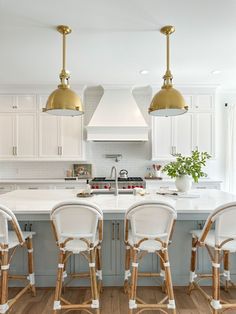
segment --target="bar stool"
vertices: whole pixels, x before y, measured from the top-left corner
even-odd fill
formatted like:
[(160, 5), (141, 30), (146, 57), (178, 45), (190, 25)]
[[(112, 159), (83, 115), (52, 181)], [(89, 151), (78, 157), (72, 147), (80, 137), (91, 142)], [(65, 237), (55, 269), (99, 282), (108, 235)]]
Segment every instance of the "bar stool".
[[(36, 295), (35, 284), (34, 268), (33, 259), (33, 251), (32, 236), (36, 233), (32, 232), (22, 232), (17, 220), (13, 212), (8, 208), (0, 204), (0, 245), (1, 259), (0, 257), (1, 264), (0, 279), (1, 283), (0, 298), (0, 313), (6, 313), (25, 292), (30, 289), (34, 297)], [(26, 247), (28, 251), (28, 275), (10, 275), (9, 272), (11, 262), (15, 252), (18, 247)], [(23, 280), (28, 281), (28, 284), (17, 293), (12, 299), (8, 299), (8, 279)], [(9, 231), (8, 224), (10, 224), (12, 228), (12, 231)]]
[[(159, 310), (165, 313), (168, 313), (164, 310), (170, 309), (172, 313), (176, 313), (175, 304), (168, 252), (168, 247), (172, 234), (174, 225), (177, 215), (175, 209), (169, 203), (151, 200), (139, 202), (130, 207), (126, 213), (125, 222), (125, 242), (126, 246), (125, 269), (125, 283), (124, 281), (125, 291), (129, 291), (129, 314), (132, 314), (136, 308), (138, 314), (146, 310)], [(165, 292), (168, 294), (159, 303), (153, 304), (147, 304), (141, 299), (137, 297), (137, 284), (138, 276), (147, 277), (156, 277), (163, 276), (165, 283)], [(138, 273), (138, 260), (141, 260), (145, 255), (152, 253), (157, 254), (161, 261), (162, 271), (159, 273)], [(130, 270), (131, 259), (132, 261), (132, 273)], [(129, 277), (131, 277), (131, 285), (129, 282)]]
[[(229, 255), (236, 252), (236, 201), (217, 207), (214, 211), (208, 218), (204, 226), (203, 230), (195, 230), (191, 231), (192, 237), (192, 247), (190, 273), (189, 294), (195, 288), (199, 290), (203, 296), (207, 299), (212, 309), (214, 314), (221, 310), (236, 308), (236, 303), (232, 304), (220, 299), (220, 277), (225, 278), (227, 287), (231, 283), (229, 267)], [(200, 247), (205, 247), (209, 255), (212, 265), (212, 274), (196, 274), (196, 266), (197, 248)], [(199, 285), (199, 281), (203, 279), (208, 279), (212, 278), (212, 296), (208, 295)], [(220, 273), (220, 269), (223, 260), (224, 273)], [(213, 224), (215, 224), (215, 230), (211, 229)]]
[[(59, 310), (84, 310), (88, 313), (94, 313), (90, 311), (93, 310), (98, 314), (100, 313), (99, 304), (99, 286), (101, 287), (102, 277), (101, 263), (100, 246), (102, 241), (103, 231), (103, 214), (100, 208), (95, 205), (88, 202), (78, 201), (71, 201), (57, 204), (52, 210), (50, 217), (57, 244), (59, 248), (59, 259), (57, 275), (57, 280), (55, 292), (55, 296), (53, 309), (55, 314)], [(89, 273), (80, 273), (67, 274), (72, 279), (89, 277), (91, 282), (91, 290), (92, 298), (80, 304), (73, 304), (67, 300), (62, 295), (63, 280), (67, 275), (65, 271), (66, 263), (69, 257), (74, 254), (81, 254), (88, 261), (89, 269)], [(99, 285), (97, 281), (96, 276), (98, 276)]]

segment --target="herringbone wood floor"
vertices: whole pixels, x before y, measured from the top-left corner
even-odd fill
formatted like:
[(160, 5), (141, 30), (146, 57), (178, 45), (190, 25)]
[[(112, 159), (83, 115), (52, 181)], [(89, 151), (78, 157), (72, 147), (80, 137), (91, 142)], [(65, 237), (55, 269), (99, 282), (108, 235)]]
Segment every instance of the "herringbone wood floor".
[[(27, 293), (16, 303), (9, 313), (14, 314), (45, 314), (52, 313), (52, 308), (54, 293), (54, 288), (41, 288), (37, 290), (37, 297), (32, 297)], [(191, 296), (187, 295), (185, 287), (175, 287), (175, 295), (178, 314), (204, 314), (211, 313), (207, 303), (198, 291), (193, 291)], [(123, 293), (123, 289), (119, 287), (110, 287), (108, 288), (104, 288), (101, 299), (102, 314), (128, 314), (128, 297)], [(163, 295), (158, 287), (138, 287), (138, 295), (147, 302), (154, 303), (161, 299)], [(89, 296), (89, 290), (84, 288), (67, 288), (64, 296), (72, 302), (80, 302)], [(222, 297), (232, 302), (236, 300), (236, 288), (227, 293), (222, 291)], [(17, 292), (17, 288), (10, 288), (10, 298)], [(162, 314), (158, 311), (146, 311), (142, 314)], [(73, 314), (86, 314), (85, 312), (77, 311), (69, 311)], [(228, 314), (236, 314), (236, 309), (225, 312)], [(209, 292), (209, 288), (205, 289)]]

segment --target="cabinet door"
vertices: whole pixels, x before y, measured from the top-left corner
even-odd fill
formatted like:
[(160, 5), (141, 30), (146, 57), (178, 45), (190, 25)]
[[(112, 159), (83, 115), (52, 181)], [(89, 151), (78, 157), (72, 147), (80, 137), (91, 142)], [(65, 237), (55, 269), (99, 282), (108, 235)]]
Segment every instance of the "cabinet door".
[(12, 158), (14, 157), (13, 152), (14, 154), (13, 146), (14, 148), (14, 125), (15, 115), (6, 113), (1, 113), (0, 116), (0, 158)]
[(196, 111), (210, 111), (214, 110), (214, 96), (210, 94), (205, 94), (207, 95), (198, 95), (194, 96), (194, 102), (193, 109)]
[(191, 113), (186, 113), (186, 114), (178, 116), (173, 119), (174, 123), (174, 148), (177, 153), (181, 153), (183, 155), (191, 155), (191, 151), (193, 150), (193, 114)]
[(61, 150), (61, 157), (66, 159), (67, 158), (76, 158), (83, 159), (83, 149), (82, 151), (83, 146), (83, 142), (82, 121), (82, 117), (63, 117), (59, 120), (61, 120), (61, 130), (60, 128), (61, 136), (61, 141), (60, 146), (62, 147)]
[(13, 95), (0, 95), (0, 112), (14, 112), (15, 108), (16, 110), (15, 101), (15, 96)]
[(45, 158), (59, 158), (60, 156), (59, 141), (59, 118), (46, 113), (41, 113), (39, 116), (39, 156)]
[(16, 115), (16, 144), (15, 142), (16, 150), (16, 156), (20, 158), (32, 158), (37, 156), (37, 151), (36, 146), (37, 148), (36, 127), (36, 115), (33, 113), (20, 113)]
[(35, 95), (21, 95), (16, 97), (16, 109), (17, 111), (26, 112), (32, 112), (36, 111), (36, 99)]
[(172, 135), (172, 118), (170, 117), (152, 117), (152, 158), (153, 160), (158, 159), (168, 159), (172, 158), (172, 152), (173, 154), (172, 145), (173, 140)]
[(214, 113), (210, 112), (202, 112), (196, 114), (196, 122), (195, 120), (196, 125), (195, 129), (196, 135), (195, 133), (196, 139), (196, 147), (201, 153), (201, 151), (205, 151), (209, 153), (213, 158), (214, 156)]
[(109, 221), (104, 221), (103, 241), (102, 244), (102, 265), (103, 273), (105, 276), (110, 275), (116, 275), (116, 267), (117, 263), (120, 263), (120, 259), (116, 261), (117, 257), (116, 246), (116, 221), (112, 221), (108, 220)]

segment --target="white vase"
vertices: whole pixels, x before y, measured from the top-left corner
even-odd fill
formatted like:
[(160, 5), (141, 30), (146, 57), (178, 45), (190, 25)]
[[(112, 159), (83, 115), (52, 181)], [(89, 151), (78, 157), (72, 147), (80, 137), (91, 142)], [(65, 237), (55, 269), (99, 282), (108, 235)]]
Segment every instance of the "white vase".
[(192, 177), (191, 177), (187, 175), (183, 175), (183, 176), (176, 177), (175, 184), (178, 191), (182, 192), (186, 192), (190, 190), (192, 186)]

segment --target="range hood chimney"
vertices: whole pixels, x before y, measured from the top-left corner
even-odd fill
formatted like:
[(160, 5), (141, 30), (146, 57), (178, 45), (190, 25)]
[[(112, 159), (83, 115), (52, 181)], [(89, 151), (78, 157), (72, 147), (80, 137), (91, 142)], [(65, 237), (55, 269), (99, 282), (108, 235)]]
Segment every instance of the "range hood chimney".
[(89, 123), (87, 127), (87, 140), (92, 141), (148, 141), (148, 126), (133, 96), (131, 88), (109, 88), (104, 90), (104, 93)]

